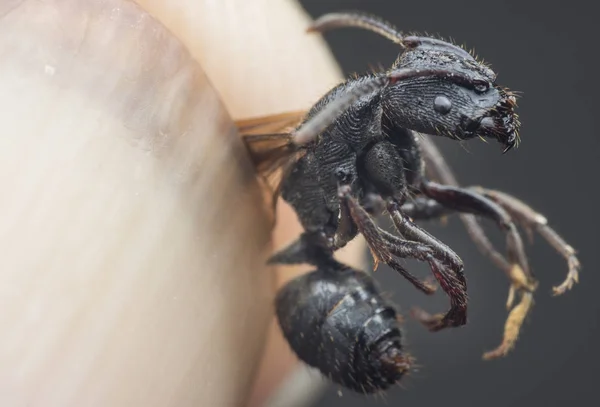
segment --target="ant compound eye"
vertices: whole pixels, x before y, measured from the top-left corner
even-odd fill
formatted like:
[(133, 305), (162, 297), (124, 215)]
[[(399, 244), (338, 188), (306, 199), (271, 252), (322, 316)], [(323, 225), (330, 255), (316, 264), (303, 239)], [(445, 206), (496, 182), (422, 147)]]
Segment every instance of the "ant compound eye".
[(445, 96), (437, 96), (434, 101), (434, 107), (435, 111), (443, 115), (449, 113), (452, 107), (452, 104), (450, 100)]
[(487, 92), (489, 89), (489, 85), (487, 82), (478, 80), (476, 81), (474, 81), (473, 86), (474, 84), (474, 89), (476, 92), (481, 94)]

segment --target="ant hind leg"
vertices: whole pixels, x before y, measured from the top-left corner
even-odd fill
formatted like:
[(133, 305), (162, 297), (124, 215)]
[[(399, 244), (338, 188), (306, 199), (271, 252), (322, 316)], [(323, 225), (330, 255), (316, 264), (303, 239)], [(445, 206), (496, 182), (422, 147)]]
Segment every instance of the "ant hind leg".
[(567, 276), (560, 285), (553, 287), (553, 291), (555, 295), (560, 295), (573, 287), (573, 285), (579, 281), (579, 272), (581, 265), (576, 255), (575, 249), (570, 245), (555, 231), (549, 226), (546, 218), (528, 205), (520, 200), (508, 194), (498, 191), (473, 186), (472, 190), (477, 192), (493, 201), (504, 209), (523, 227), (529, 232), (529, 236), (532, 237), (532, 230), (536, 231), (560, 254), (566, 259), (569, 268)]
[[(466, 192), (458, 188), (446, 186), (442, 187), (429, 183), (430, 195), (434, 189), (436, 195), (442, 194), (438, 201), (432, 198), (428, 199), (421, 197), (413, 202), (402, 206), (402, 213), (417, 219), (431, 219), (440, 217), (456, 211), (474, 213), (490, 218), (498, 222), (509, 235), (514, 232), (514, 226), (506, 227), (513, 224), (509, 214), (480, 195), (470, 191)], [(507, 305), (510, 311), (505, 324), (502, 343), (496, 349), (484, 354), (484, 359), (488, 360), (505, 356), (514, 346), (519, 335), (521, 327), (533, 304), (533, 292), (535, 288), (535, 282), (524, 273), (517, 262), (512, 267), (507, 261), (507, 272), (513, 283), (510, 290)], [(517, 291), (520, 296), (520, 301), (516, 306), (512, 307)], [(512, 247), (523, 247), (520, 243), (520, 236), (517, 236), (516, 243)], [(512, 255), (508, 258), (518, 258), (519, 256)]]
[(511, 305), (510, 299), (516, 290), (534, 291), (537, 283), (530, 271), (522, 239), (510, 214), (502, 207), (480, 193), (469, 189), (448, 185), (443, 185), (423, 179), (421, 189), (424, 194), (433, 199), (443, 206), (461, 213), (468, 213), (485, 217), (495, 221), (506, 237), (507, 251), (507, 262), (503, 269), (511, 282), (511, 293), (508, 304), (509, 309)]
[[(430, 136), (422, 135), (419, 145), (424, 160), (426, 164), (425, 169), (430, 178), (436, 180), (444, 185), (455, 186), (460, 186), (451, 169), (445, 160), (442, 154), (433, 141)], [(460, 213), (460, 218), (463, 223), (465, 228), (471, 239), (482, 254), (487, 257), (500, 269), (509, 275), (511, 268), (511, 262), (508, 261), (505, 256), (495, 249), (475, 215), (468, 213)]]

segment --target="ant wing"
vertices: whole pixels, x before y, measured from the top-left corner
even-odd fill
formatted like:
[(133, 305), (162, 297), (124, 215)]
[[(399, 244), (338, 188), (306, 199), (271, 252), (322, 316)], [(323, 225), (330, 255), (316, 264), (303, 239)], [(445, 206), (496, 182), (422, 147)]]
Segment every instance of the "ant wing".
[(289, 132), (298, 126), (305, 116), (307, 112), (305, 111), (294, 111), (255, 118), (239, 120), (235, 122), (239, 132), (242, 134), (267, 134)]
[(298, 126), (307, 112), (301, 111), (284, 113), (250, 119), (239, 120), (235, 122), (239, 132), (241, 133), (253, 163), (256, 169), (259, 174), (267, 177), (278, 170), (286, 166), (289, 161), (295, 161), (300, 151), (296, 146), (292, 144), (292, 138), (291, 134)]
[(281, 188), (281, 184), (287, 172), (291, 169), (293, 164), (300, 158), (305, 151), (292, 143), (292, 133), (277, 133), (273, 134), (256, 134), (244, 135), (243, 139), (249, 152), (252, 161), (261, 181), (266, 189), (266, 202), (270, 207), (274, 215)]
[(280, 185), (290, 167), (303, 155), (304, 150), (292, 143), (292, 132), (301, 121), (306, 112), (293, 112), (237, 121), (236, 124), (245, 144), (258, 174), (269, 190), (269, 199), (274, 212), (280, 192)]
[(301, 111), (292, 112), (236, 121), (235, 123), (242, 136), (250, 155), (256, 169), (259, 174), (267, 177), (281, 168), (285, 167), (288, 162), (295, 161), (301, 150), (293, 144), (291, 134), (299, 124), (307, 112)]
[(258, 174), (264, 176), (269, 176), (283, 167), (296, 156), (299, 150), (291, 141), (292, 139), (291, 133), (275, 133), (273, 134), (250, 134), (242, 136), (243, 140), (250, 155), (253, 164)]

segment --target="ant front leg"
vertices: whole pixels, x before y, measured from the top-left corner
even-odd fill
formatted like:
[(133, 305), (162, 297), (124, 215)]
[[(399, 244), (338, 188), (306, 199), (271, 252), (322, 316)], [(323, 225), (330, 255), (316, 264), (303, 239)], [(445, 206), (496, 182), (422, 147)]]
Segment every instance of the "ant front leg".
[(369, 214), (358, 202), (352, 195), (352, 191), (350, 186), (345, 185), (339, 187), (339, 196), (341, 201), (341, 205), (345, 206), (358, 230), (364, 237), (372, 253), (375, 263), (375, 269), (379, 262), (383, 262), (400, 274), (415, 286), (419, 290), (427, 294), (435, 293), (435, 289), (431, 284), (420, 280), (401, 266), (394, 256), (405, 258), (414, 258), (423, 261), (427, 261), (431, 256), (431, 250), (426, 246), (418, 243), (406, 241), (395, 237), (384, 231), (377, 226)]
[[(432, 316), (420, 310), (415, 311), (416, 316), (432, 330), (436, 331), (448, 327), (462, 326), (466, 323), (467, 298), (466, 289), (466, 282), (463, 272), (463, 265), (461, 259), (448, 247), (432, 236), (409, 221), (399, 210), (399, 202), (404, 201), (406, 194), (406, 184), (404, 174), (404, 163), (395, 145), (386, 141), (381, 141), (373, 146), (364, 156), (361, 162), (361, 168), (368, 181), (384, 196), (389, 198), (388, 210), (392, 214), (398, 230), (403, 238), (429, 248), (424, 260), (428, 262), (435, 277), (444, 291), (451, 297), (451, 309), (445, 314)], [(360, 230), (361, 224), (367, 223), (359, 217), (360, 213), (359, 208), (353, 208), (356, 213), (353, 217)], [(392, 240), (406, 241), (385, 233), (380, 233), (383, 237)], [(347, 205), (354, 205), (353, 200), (346, 196)], [(402, 253), (395, 254), (402, 257)]]

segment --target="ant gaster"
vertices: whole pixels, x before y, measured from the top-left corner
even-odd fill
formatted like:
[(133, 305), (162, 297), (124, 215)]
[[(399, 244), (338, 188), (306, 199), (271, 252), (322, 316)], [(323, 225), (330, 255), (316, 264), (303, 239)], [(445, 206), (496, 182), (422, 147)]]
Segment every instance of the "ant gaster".
[[(435, 287), (411, 274), (398, 260), (411, 258), (426, 262), (441, 287), (450, 298), (450, 309), (444, 313), (432, 315), (418, 308), (411, 313), (431, 331), (464, 325), (467, 321), (467, 286), (461, 258), (449, 247), (412, 221), (440, 218), (455, 212), (460, 215), (473, 241), (511, 280), (508, 305), (510, 310), (502, 343), (494, 350), (483, 355), (485, 359), (502, 357), (513, 347), (524, 319), (532, 305), (532, 296), (537, 284), (528, 264), (517, 225), (539, 232), (568, 262), (569, 272), (564, 282), (553, 290), (560, 295), (578, 281), (579, 263), (572, 248), (549, 227), (545, 218), (520, 200), (501, 192), (479, 187), (460, 187), (438, 150), (427, 135), (463, 140), (477, 137), (497, 140), (506, 152), (517, 144), (519, 127), (515, 94), (496, 84), (496, 73), (462, 48), (436, 38), (403, 35), (387, 22), (371, 16), (355, 13), (332, 13), (317, 19), (308, 31), (317, 32), (344, 27), (357, 27), (373, 31), (393, 41), (403, 49), (390, 70), (350, 79), (331, 90), (305, 114), (292, 113), (238, 122), (255, 165), (263, 176), (278, 173), (280, 177), (275, 192), (294, 208), (305, 232), (294, 242), (271, 257), (270, 264), (313, 264), (317, 269), (291, 281), (278, 292), (275, 311), (284, 336), (300, 359), (319, 370), (333, 381), (358, 392), (370, 393), (386, 389), (410, 370), (412, 358), (403, 351), (399, 318), (393, 306), (383, 296), (370, 275), (337, 262), (332, 254), (360, 233), (364, 236), (376, 263), (385, 263), (424, 293), (433, 294)], [(506, 237), (506, 256), (496, 251), (478, 223), (476, 216), (493, 220)], [(387, 212), (392, 220), (398, 235), (382, 230), (372, 218)], [(288, 131), (273, 134), (274, 130), (299, 121), (299, 125)], [(517, 294), (520, 302), (512, 307)]]

